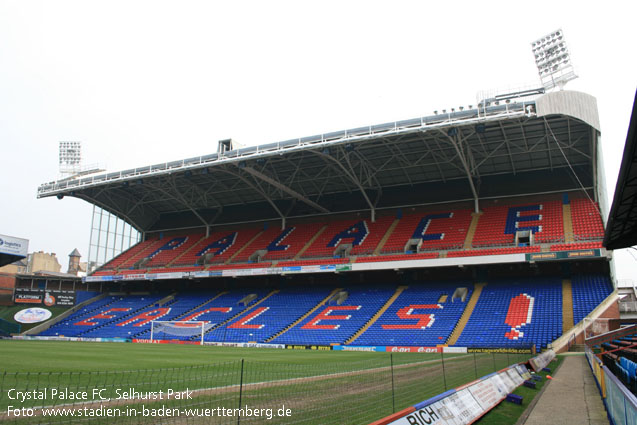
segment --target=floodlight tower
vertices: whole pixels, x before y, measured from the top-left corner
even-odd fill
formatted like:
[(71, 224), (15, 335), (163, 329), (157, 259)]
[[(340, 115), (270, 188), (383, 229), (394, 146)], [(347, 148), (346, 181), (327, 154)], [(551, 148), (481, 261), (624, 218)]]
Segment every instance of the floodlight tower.
[(550, 90), (558, 86), (561, 91), (567, 82), (576, 78), (577, 76), (572, 65), (571, 58), (565, 40), (563, 31), (559, 29), (531, 43), (533, 53), (540, 78), (543, 85), (546, 90)]
[(81, 142), (77, 141), (59, 141), (59, 171), (63, 178), (75, 175), (81, 172), (82, 163)]

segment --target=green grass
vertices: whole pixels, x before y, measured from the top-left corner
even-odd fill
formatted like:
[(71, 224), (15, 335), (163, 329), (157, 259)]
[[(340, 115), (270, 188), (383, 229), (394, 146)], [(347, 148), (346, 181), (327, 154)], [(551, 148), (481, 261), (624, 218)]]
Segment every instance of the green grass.
[(543, 376), (542, 380), (537, 382), (535, 389), (520, 386), (513, 393), (523, 397), (523, 403), (520, 405), (505, 401), (502, 402), (477, 422), (481, 425), (506, 425), (515, 424), (522, 415), (529, 407), (531, 403), (538, 394), (542, 388), (547, 382), (546, 376), (554, 374), (561, 364), (563, 360), (563, 356), (557, 356), (555, 360), (547, 366), (551, 369), (551, 373), (539, 371), (538, 375)]
[[(306, 351), (271, 349), (259, 349), (187, 345), (77, 342), (59, 341), (38, 341), (0, 340), (0, 370), (8, 372), (91, 371), (109, 371), (170, 368), (201, 365), (234, 361), (242, 358), (249, 361), (284, 362), (294, 364), (313, 364), (331, 362), (356, 362), (388, 357), (386, 353), (378, 353), (343, 351)], [(399, 357), (409, 359), (404, 355)]]
[[(0, 342), (0, 411), (15, 402), (7, 398), (8, 389), (68, 388), (74, 391), (90, 391), (94, 388), (106, 388), (104, 396), (116, 397), (116, 389), (134, 388), (138, 391), (200, 389), (195, 398), (187, 402), (179, 401), (145, 402), (145, 406), (208, 407), (236, 407), (240, 404), (265, 408), (285, 405), (294, 411), (294, 423), (313, 424), (359, 424), (368, 423), (519, 361), (525, 360), (526, 356), (501, 354), (469, 354), (451, 355), (407, 353), (388, 353), (260, 349), (181, 345), (44, 341), (5, 341)], [(52, 400), (43, 401), (31, 400), (20, 404), (25, 406), (60, 405), (69, 401)], [(122, 406), (135, 407), (140, 402), (123, 402)], [(285, 420), (271, 420), (266, 423), (286, 423)]]

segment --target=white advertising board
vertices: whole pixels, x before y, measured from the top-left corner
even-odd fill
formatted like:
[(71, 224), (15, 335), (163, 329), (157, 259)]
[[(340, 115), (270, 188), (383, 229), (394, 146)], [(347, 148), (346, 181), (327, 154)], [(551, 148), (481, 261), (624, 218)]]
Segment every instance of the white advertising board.
[(5, 235), (0, 234), (0, 253), (3, 254), (15, 255), (19, 256), (26, 257), (28, 252), (28, 240)]

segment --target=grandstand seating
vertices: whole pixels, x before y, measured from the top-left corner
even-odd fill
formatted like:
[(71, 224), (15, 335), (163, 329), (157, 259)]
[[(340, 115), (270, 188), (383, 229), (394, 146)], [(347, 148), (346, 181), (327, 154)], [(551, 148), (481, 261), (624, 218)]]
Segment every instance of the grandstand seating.
[[(216, 295), (214, 292), (190, 293), (178, 294), (172, 302), (165, 305), (170, 308), (170, 312), (160, 319), (164, 321), (204, 321), (209, 323), (214, 326), (226, 321), (257, 301), (264, 294), (261, 292), (242, 290), (237, 290)], [(135, 338), (150, 338), (151, 323), (145, 323), (140, 327), (139, 324), (131, 323), (132, 326), (136, 326), (140, 328), (134, 334)], [(257, 294), (257, 297), (246, 305), (240, 305), (239, 302), (244, 298), (253, 293)], [(183, 340), (192, 339), (187, 335), (182, 336), (178, 335), (169, 336), (162, 336), (166, 339), (179, 339)], [(192, 337), (197, 339), (197, 334)]]
[(283, 230), (279, 227), (276, 226), (270, 227), (265, 230), (251, 243), (246, 246), (238, 255), (234, 257), (233, 262), (247, 262), (252, 254), (258, 250), (265, 250), (271, 242), (283, 233), (287, 234), (294, 231), (294, 228), (287, 228)]
[(269, 338), (284, 329), (315, 306), (329, 294), (329, 288), (297, 288), (283, 290), (273, 295), (250, 311), (233, 320), (227, 324), (212, 331), (206, 335), (206, 340), (230, 342), (264, 342)]
[(530, 204), (517, 205), (513, 204), (503, 205), (491, 205), (484, 208), (484, 212), (480, 217), (472, 245), (475, 247), (511, 245), (515, 243), (515, 233), (519, 230), (529, 230), (533, 232), (535, 241), (539, 243), (557, 242), (564, 240), (563, 220), (561, 203), (557, 201), (547, 201)]
[(204, 239), (195, 244), (194, 246), (174, 262), (173, 266), (182, 266), (187, 265), (192, 266), (196, 266), (198, 260), (206, 254), (214, 254), (211, 263), (222, 263), (226, 261), (231, 257), (249, 241), (261, 231), (257, 228), (245, 228), (247, 229), (214, 232)]
[(145, 258), (154, 252), (160, 247), (166, 243), (163, 239), (153, 239), (152, 240), (148, 240), (139, 244), (143, 245), (142, 249), (136, 250), (135, 254), (131, 253), (126, 259), (119, 264), (118, 269), (121, 271), (125, 269), (133, 269), (136, 263), (140, 260)]
[[(453, 283), (428, 283), (424, 285), (411, 285), (404, 291), (400, 295), (375, 323), (370, 326), (365, 332), (353, 342), (357, 345), (385, 345), (434, 347), (446, 342), (461, 316), (471, 295), (473, 284), (466, 282)], [(465, 303), (457, 299), (452, 302), (452, 296), (456, 287), (465, 287), (470, 288)], [(445, 302), (438, 302), (443, 296), (447, 296)]]
[(155, 251), (148, 256), (149, 260), (144, 266), (147, 267), (158, 267), (165, 266), (180, 255), (189, 249), (203, 237), (203, 234), (190, 234), (174, 237), (167, 237), (161, 240), (166, 242)]
[(382, 253), (395, 253), (404, 252), (407, 242), (411, 239), (422, 238), (421, 250), (459, 249), (463, 246), (472, 218), (470, 210), (454, 210), (454, 211), (430, 213), (414, 213), (405, 215), (401, 219), (382, 249)]
[(281, 250), (269, 250), (264, 258), (271, 260), (293, 259), (298, 253), (324, 225), (320, 220), (312, 223), (298, 224), (294, 225), (294, 230), (288, 234), (283, 240), (278, 240), (274, 243), (279, 242), (279, 246), (282, 245), (287, 246), (287, 249)]
[[(205, 335), (205, 341), (263, 342), (277, 336), (270, 342), (293, 344), (343, 344), (368, 322), (394, 294), (396, 286), (380, 286), (370, 287), (350, 287), (336, 295), (348, 296), (336, 303), (336, 296), (301, 320), (303, 316), (317, 306), (334, 288), (323, 286), (304, 288), (288, 288), (264, 298), (271, 291), (264, 289), (236, 289), (220, 294), (214, 291), (188, 292), (179, 293), (161, 306), (156, 303), (168, 294), (107, 296), (88, 305), (40, 334), (46, 336), (59, 336), (149, 338), (151, 320), (206, 321), (214, 326)], [(534, 277), (528, 278), (492, 280), (485, 286), (469, 320), (455, 345), (480, 348), (528, 348), (533, 344), (540, 350), (561, 335), (562, 329), (562, 279)], [(455, 288), (463, 286), (469, 288), (468, 297), (472, 296), (473, 284), (465, 281), (430, 283), (412, 283), (394, 301), (352, 344), (359, 345), (434, 346), (447, 342), (466, 306), (466, 302), (451, 299)], [(610, 294), (613, 288), (607, 275), (576, 275), (571, 278), (574, 321), (579, 322)], [(239, 305), (240, 300), (254, 293), (247, 305)], [(176, 336), (168, 339), (194, 339), (198, 337)], [(297, 324), (283, 333), (278, 334), (297, 320)]]
[(343, 343), (355, 333), (382, 307), (395, 291), (395, 287), (356, 288), (346, 288), (348, 298), (338, 305), (333, 301), (320, 308), (308, 317), (284, 333), (275, 338), (270, 342), (289, 344), (314, 344), (327, 345), (335, 343)]
[[(470, 256), (541, 252), (540, 244), (544, 244), (544, 250), (556, 251), (601, 248), (603, 226), (596, 204), (588, 199), (576, 197), (570, 201), (575, 243), (565, 244), (563, 203), (569, 199), (565, 194), (563, 201), (552, 199), (523, 204), (512, 202), (487, 204), (478, 219), (471, 249), (463, 249), (472, 218), (471, 210), (461, 208), (442, 212), (414, 211), (400, 218), (395, 227), (391, 227), (395, 218), (389, 215), (380, 217), (373, 224), (370, 220), (358, 218), (342, 219), (326, 223), (321, 217), (312, 222), (295, 224), (283, 229), (275, 225), (265, 229), (257, 227), (216, 231), (206, 238), (200, 233), (176, 234), (159, 239), (155, 237), (139, 243), (94, 272), (95, 276), (147, 273), (178, 272), (258, 267), (270, 267), (275, 260), (282, 267), (350, 263), (349, 258), (333, 258), (337, 247), (342, 244), (353, 244), (349, 257), (358, 257), (350, 262), (371, 262), (437, 258), (443, 256), (451, 258)], [(531, 230), (534, 235), (534, 245), (513, 247), (516, 230)], [(423, 239), (418, 254), (403, 253), (409, 240), (418, 238), (419, 233)], [(258, 250), (267, 250), (258, 264), (250, 263), (248, 258)], [(371, 255), (390, 228), (393, 229), (386, 239), (379, 255)], [(206, 253), (214, 255), (205, 266), (197, 263)], [(317, 237), (303, 253), (300, 260), (293, 260), (313, 237)], [(135, 269), (134, 265), (144, 258), (150, 259)], [(233, 264), (225, 264), (231, 259)]]
[(313, 223), (292, 225), (282, 229), (276, 226), (267, 229), (238, 255), (232, 261), (237, 262), (248, 261), (250, 256), (259, 249), (267, 251), (263, 258), (269, 260), (290, 259), (295, 256), (320, 228), (323, 224), (319, 221)]
[(52, 326), (41, 334), (47, 336), (83, 336), (90, 333), (89, 337), (125, 336), (119, 329), (112, 329), (112, 325), (116, 322), (124, 318), (132, 316), (140, 310), (153, 304), (164, 297), (161, 295), (131, 295), (129, 296), (109, 296), (92, 303), (79, 310), (60, 322)]
[(152, 237), (144, 241), (143, 241), (133, 246), (127, 250), (123, 252), (101, 267), (101, 270), (111, 270), (116, 269), (126, 263), (131, 259), (137, 256), (141, 252), (146, 250), (150, 246), (156, 244), (159, 239), (156, 237)]
[(558, 278), (538, 278), (506, 279), (490, 281), (483, 290), (472, 315), (455, 345), (480, 348), (498, 347), (529, 348), (534, 344), (539, 351), (562, 334), (562, 282)]
[(604, 235), (604, 230), (598, 204), (586, 198), (576, 198), (571, 201), (571, 212), (573, 224), (573, 229), (575, 240), (579, 241), (583, 241), (599, 239), (603, 239)]
[(81, 303), (97, 296), (100, 295), (100, 292), (94, 291), (85, 291), (80, 290), (76, 291), (76, 296), (75, 303), (76, 305), (81, 304)]
[(78, 336), (89, 337), (131, 337), (132, 333), (122, 332), (122, 330), (118, 325), (123, 322), (140, 324), (154, 320), (161, 320), (170, 309), (158, 306), (156, 303), (168, 294), (161, 295), (134, 295), (123, 297), (110, 305), (108, 310), (103, 312), (96, 317), (89, 317), (79, 322), (73, 324), (77, 327), (85, 327), (84, 332), (79, 333)]
[(576, 324), (584, 318), (612, 292), (612, 285), (608, 276), (598, 275), (576, 275), (571, 280), (572, 284), (573, 302), (573, 311), (574, 323)]
[(302, 257), (333, 257), (336, 247), (342, 244), (352, 244), (352, 249), (350, 255), (367, 255), (372, 254), (374, 250), (395, 218), (387, 216), (378, 218), (373, 224), (370, 220), (363, 219), (353, 220), (341, 220), (330, 223), (328, 226), (307, 250), (303, 253)]

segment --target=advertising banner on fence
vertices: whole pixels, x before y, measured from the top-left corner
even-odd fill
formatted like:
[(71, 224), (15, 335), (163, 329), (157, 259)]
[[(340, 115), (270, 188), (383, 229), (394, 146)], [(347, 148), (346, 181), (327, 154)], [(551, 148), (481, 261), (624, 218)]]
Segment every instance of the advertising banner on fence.
[(532, 354), (532, 348), (467, 348), (467, 353), (500, 353), (521, 354)]
[(467, 353), (467, 348), (465, 347), (442, 347), (443, 351), (443, 353), (451, 353), (449, 354), (455, 353), (462, 354)]
[(316, 345), (286, 345), (285, 348), (289, 350), (313, 350), (324, 351), (328, 351), (332, 350), (332, 346)]
[(386, 347), (382, 346), (334, 346), (331, 348), (335, 351), (349, 351), (370, 352), (384, 352), (386, 351)]
[(400, 346), (387, 346), (386, 349), (387, 352), (398, 353), (437, 353), (442, 352), (442, 347), (422, 347)]
[(548, 350), (529, 360), (529, 362), (534, 371), (537, 372), (541, 370), (549, 364), (555, 357), (555, 352), (552, 350)]
[(415, 405), (410, 409), (405, 409), (405, 413), (401, 414), (399, 418), (394, 415), (378, 421), (373, 424), (394, 425), (416, 425), (432, 424), (443, 425), (466, 425), (474, 422), (502, 401), (510, 393), (523, 383), (524, 377), (529, 372), (523, 365), (515, 365), (502, 371), (488, 375), (471, 384), (444, 393)]
[(75, 291), (69, 291), (46, 290), (37, 289), (24, 289), (16, 288), (14, 296), (14, 303), (41, 304), (49, 307), (58, 305), (59, 306), (71, 306), (75, 305)]
[(146, 339), (137, 339), (135, 338), (131, 340), (134, 343), (165, 344), (169, 344), (192, 345), (201, 345), (201, 341), (188, 341), (173, 339), (152, 339), (154, 340)]

